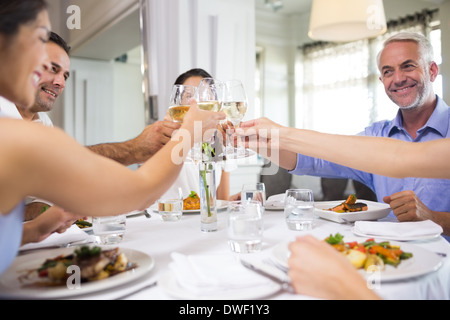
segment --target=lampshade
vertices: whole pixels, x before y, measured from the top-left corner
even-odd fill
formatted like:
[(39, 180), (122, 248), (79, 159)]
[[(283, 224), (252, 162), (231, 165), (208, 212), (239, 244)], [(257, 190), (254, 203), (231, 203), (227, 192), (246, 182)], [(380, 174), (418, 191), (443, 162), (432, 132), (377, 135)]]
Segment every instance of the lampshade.
[(386, 19), (382, 0), (313, 0), (310, 21), (310, 27), (308, 35), (311, 39), (334, 42), (346, 42), (375, 37), (382, 34), (387, 31), (386, 23)]

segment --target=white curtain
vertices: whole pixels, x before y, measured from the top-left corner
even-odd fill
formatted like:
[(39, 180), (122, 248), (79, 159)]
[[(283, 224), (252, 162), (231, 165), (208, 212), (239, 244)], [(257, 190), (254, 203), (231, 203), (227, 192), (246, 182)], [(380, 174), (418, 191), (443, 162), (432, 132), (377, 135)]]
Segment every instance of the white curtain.
[(255, 49), (254, 13), (255, 9), (253, 0), (140, 0), (143, 44), (143, 65), (145, 73), (144, 89), (146, 97), (147, 118), (149, 123), (164, 118), (172, 86), (176, 78), (182, 73), (192, 68), (203, 68), (213, 76), (222, 80), (239, 79), (244, 83), (250, 101), (247, 113), (253, 118), (254, 77), (255, 69), (254, 53)]

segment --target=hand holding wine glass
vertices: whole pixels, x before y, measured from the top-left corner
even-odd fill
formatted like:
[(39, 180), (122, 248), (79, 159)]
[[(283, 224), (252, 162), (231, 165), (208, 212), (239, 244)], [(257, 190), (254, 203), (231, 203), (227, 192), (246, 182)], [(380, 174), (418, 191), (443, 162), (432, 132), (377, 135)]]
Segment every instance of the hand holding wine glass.
[[(244, 87), (241, 81), (237, 80), (230, 80), (225, 82), (223, 86), (222, 105), (222, 111), (226, 114), (227, 118), (227, 127), (238, 128), (241, 122), (244, 117), (247, 110), (248, 103), (247, 98)], [(235, 151), (232, 144), (229, 140), (227, 143), (226, 154), (230, 156), (231, 155), (235, 155)], [(245, 153), (238, 139), (238, 153)], [(229, 133), (230, 129), (227, 130)]]
[(185, 115), (189, 110), (191, 101), (194, 97), (196, 90), (195, 86), (183, 85), (174, 85), (171, 93), (169, 105), (169, 114), (174, 122), (182, 123)]

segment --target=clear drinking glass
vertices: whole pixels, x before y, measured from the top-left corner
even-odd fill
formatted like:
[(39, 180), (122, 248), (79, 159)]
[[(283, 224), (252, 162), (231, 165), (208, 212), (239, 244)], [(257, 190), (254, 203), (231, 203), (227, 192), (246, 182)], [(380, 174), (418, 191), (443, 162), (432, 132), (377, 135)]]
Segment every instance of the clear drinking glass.
[(239, 126), (247, 111), (248, 103), (246, 93), (242, 82), (238, 80), (228, 80), (223, 83), (222, 106), (222, 110), (227, 116), (226, 130), (227, 134), (226, 153), (227, 157), (241, 157), (245, 156), (245, 150), (239, 138), (237, 141), (237, 148), (236, 150), (230, 140), (231, 136), (232, 135), (228, 133), (239, 127)]
[(262, 247), (263, 233), (263, 216), (261, 203), (257, 201), (234, 201), (229, 203), (227, 212), (228, 214), (228, 242), (230, 247), (233, 252), (244, 253), (251, 253), (260, 251)]
[(200, 109), (209, 111), (213, 111), (217, 112), (221, 110), (221, 99), (223, 87), (223, 83), (222, 82), (212, 78), (203, 78), (196, 89), (195, 98)]
[(309, 189), (290, 189), (286, 191), (284, 214), (285, 213), (286, 222), (289, 229), (301, 231), (305, 230), (309, 230), (313, 229), (315, 216), (314, 215), (314, 202), (313, 191)]
[(241, 195), (241, 201), (260, 201), (263, 207), (265, 206), (266, 198), (265, 184), (261, 182), (257, 182), (259, 183), (244, 184), (242, 188)]
[(179, 186), (177, 195), (170, 195), (170, 197), (163, 199), (159, 199), (157, 202), (158, 207), (158, 211), (163, 221), (168, 221), (172, 222), (181, 220), (183, 211), (183, 195), (182, 190)]
[(121, 242), (125, 233), (126, 229), (126, 215), (119, 215), (115, 216), (93, 217), (93, 231), (94, 235), (98, 237), (100, 244), (110, 245), (115, 244)]
[(158, 211), (161, 215), (163, 221), (168, 221), (170, 222), (177, 221), (181, 220), (182, 216), (183, 204), (183, 200), (177, 199), (159, 199), (158, 202)]
[(173, 121), (176, 122), (182, 123), (185, 115), (189, 110), (191, 101), (194, 97), (196, 91), (196, 87), (187, 85), (174, 85), (171, 94), (169, 104), (169, 114)]
[[(221, 107), (221, 103), (220, 98), (222, 95), (222, 82), (212, 78), (203, 78), (200, 82), (196, 89), (194, 98), (197, 103), (199, 109), (216, 112), (220, 111)], [(203, 157), (202, 150), (202, 143), (198, 142), (195, 142), (193, 147), (190, 152), (195, 163), (197, 163), (201, 161)], [(214, 141), (214, 135), (210, 141), (202, 141), (212, 144)]]

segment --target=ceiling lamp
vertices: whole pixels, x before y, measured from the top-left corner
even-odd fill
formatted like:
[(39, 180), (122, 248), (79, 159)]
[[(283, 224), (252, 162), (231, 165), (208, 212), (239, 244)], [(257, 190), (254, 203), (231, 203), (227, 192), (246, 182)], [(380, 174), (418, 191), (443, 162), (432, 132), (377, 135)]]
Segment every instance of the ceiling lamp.
[(333, 42), (346, 42), (375, 37), (386, 32), (387, 28), (386, 23), (386, 19), (382, 0), (313, 0), (310, 21), (309, 37), (314, 40), (319, 40)]
[(265, 5), (272, 8), (275, 12), (282, 8), (283, 6), (283, 1), (281, 0), (265, 0)]

